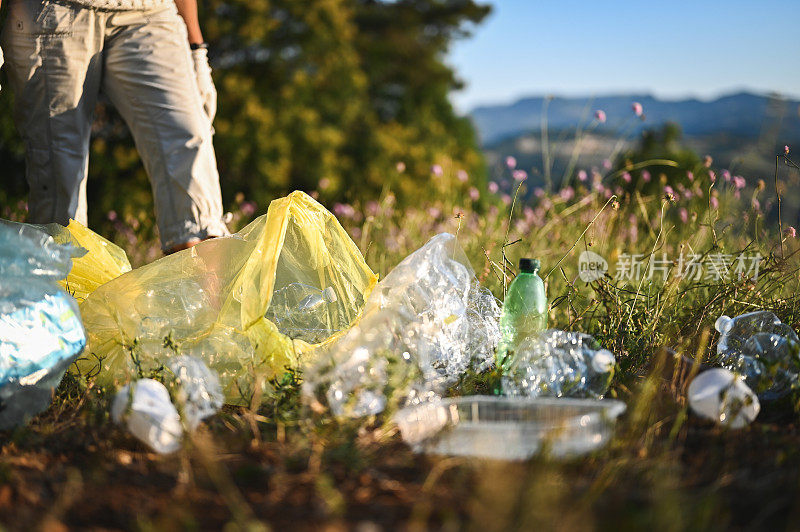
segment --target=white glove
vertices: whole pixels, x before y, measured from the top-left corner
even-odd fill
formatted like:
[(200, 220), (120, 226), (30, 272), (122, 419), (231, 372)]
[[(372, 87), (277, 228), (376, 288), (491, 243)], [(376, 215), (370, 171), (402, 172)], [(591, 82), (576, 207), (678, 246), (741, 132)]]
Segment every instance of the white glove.
[(199, 48), (191, 51), (197, 83), (205, 112), (208, 117), (210, 122), (213, 122), (217, 108), (217, 92), (215, 88), (211, 74), (211, 69), (208, 62), (207, 49), (203, 48)]

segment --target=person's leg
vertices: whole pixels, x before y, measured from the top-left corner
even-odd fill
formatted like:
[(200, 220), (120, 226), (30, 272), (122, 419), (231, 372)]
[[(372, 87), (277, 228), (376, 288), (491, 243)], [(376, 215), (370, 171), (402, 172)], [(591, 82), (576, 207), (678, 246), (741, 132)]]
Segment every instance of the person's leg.
[(103, 88), (126, 121), (132, 132), (152, 185), (158, 225), (163, 249), (168, 252), (204, 239), (229, 234), (224, 222), (219, 181), (212, 141), (212, 127), (203, 110), (192, 66), (185, 26), (174, 7), (146, 12), (120, 12), (109, 15), (104, 62)]
[(70, 5), (38, 0), (11, 0), (2, 38), (8, 76), (15, 96), (14, 120), (26, 146), (26, 176), (30, 187), (29, 202), (29, 221), (33, 223), (58, 223), (66, 225), (72, 217), (86, 226), (86, 179), (92, 118), (99, 87), (100, 73), (99, 48), (103, 43), (95, 25), (95, 12)]

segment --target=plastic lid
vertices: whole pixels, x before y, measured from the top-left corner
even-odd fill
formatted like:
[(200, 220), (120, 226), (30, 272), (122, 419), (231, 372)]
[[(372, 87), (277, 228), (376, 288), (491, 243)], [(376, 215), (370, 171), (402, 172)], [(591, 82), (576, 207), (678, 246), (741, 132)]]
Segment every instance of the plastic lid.
[(716, 330), (721, 333), (724, 334), (731, 328), (732, 324), (732, 319), (726, 315), (722, 315), (716, 320), (715, 325)]
[(519, 261), (519, 271), (526, 273), (535, 273), (539, 271), (540, 267), (540, 262), (538, 259), (522, 258)]

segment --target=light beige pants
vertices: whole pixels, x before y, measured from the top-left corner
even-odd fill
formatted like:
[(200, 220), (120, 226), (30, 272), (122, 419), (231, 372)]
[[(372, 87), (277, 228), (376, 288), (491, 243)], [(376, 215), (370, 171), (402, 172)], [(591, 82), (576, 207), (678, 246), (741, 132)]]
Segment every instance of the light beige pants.
[(101, 11), (49, 0), (11, 0), (2, 39), (7, 71), (16, 98), (14, 119), (27, 147), (27, 179), (30, 187), (29, 218), (32, 223), (67, 223), (71, 217), (86, 225), (86, 180), (93, 113), (100, 89), (107, 94), (130, 128), (153, 189), (157, 221), (164, 250), (197, 238), (228, 235), (223, 219), (219, 178), (212, 143), (212, 127), (203, 109), (190, 55), (185, 25), (174, 6), (148, 11)]

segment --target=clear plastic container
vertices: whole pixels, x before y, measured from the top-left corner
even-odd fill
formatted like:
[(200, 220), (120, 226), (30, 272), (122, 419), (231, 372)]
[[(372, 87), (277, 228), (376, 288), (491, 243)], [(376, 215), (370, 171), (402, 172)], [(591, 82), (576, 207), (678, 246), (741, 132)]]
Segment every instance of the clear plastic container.
[(615, 419), (626, 410), (626, 404), (615, 400), (596, 400), (479, 396), (471, 396), (438, 400), (404, 408), (394, 416), (405, 441), (417, 452), (505, 460), (523, 460), (542, 452), (556, 458), (585, 454), (601, 447), (611, 438)]

